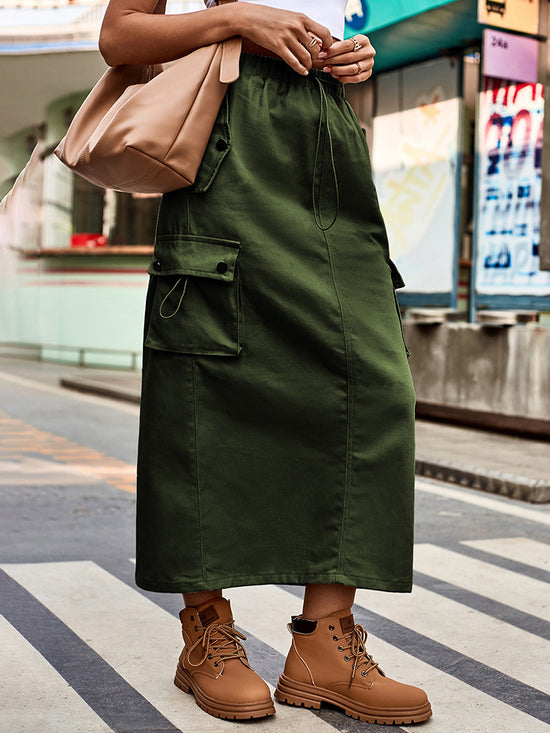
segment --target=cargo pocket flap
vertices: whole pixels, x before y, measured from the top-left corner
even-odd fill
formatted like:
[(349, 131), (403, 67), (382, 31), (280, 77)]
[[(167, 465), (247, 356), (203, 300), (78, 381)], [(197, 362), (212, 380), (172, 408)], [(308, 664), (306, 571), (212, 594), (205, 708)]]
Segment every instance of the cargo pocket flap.
[(149, 274), (158, 276), (171, 275), (195, 276), (230, 282), (234, 280), (236, 266), (240, 245), (237, 241), (189, 235), (159, 235), (155, 247), (154, 258), (148, 269)]
[(405, 283), (399, 271), (394, 262), (390, 258), (389, 265), (391, 273), (391, 277), (394, 289), (399, 289), (405, 287)]

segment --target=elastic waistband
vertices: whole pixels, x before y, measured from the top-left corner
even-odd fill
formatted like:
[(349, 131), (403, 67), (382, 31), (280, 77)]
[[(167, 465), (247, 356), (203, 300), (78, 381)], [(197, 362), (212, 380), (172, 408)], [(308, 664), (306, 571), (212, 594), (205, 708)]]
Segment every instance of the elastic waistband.
[(344, 87), (342, 83), (328, 74), (316, 69), (311, 69), (307, 76), (303, 76), (294, 71), (286, 62), (277, 57), (270, 57), (254, 53), (242, 52), (241, 57), (241, 73), (245, 76), (249, 74), (273, 78), (293, 84), (309, 84), (317, 86), (318, 82), (322, 83), (328, 93), (334, 96), (344, 96)]

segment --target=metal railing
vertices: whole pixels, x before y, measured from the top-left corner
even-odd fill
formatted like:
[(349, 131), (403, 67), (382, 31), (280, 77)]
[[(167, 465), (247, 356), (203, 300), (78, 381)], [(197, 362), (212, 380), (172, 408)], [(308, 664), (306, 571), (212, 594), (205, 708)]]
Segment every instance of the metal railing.
[[(89, 346), (79, 346), (25, 343), (15, 342), (0, 342), (0, 356), (9, 357), (24, 358), (41, 361), (66, 361), (53, 357), (57, 353), (67, 353), (75, 355), (72, 363), (82, 367), (87, 366), (105, 366), (111, 368), (131, 369), (136, 371), (140, 368), (141, 352), (129, 350), (117, 349)], [(120, 357), (121, 361), (127, 359), (130, 364), (100, 364), (96, 361), (91, 362), (86, 355), (104, 355), (112, 357)]]

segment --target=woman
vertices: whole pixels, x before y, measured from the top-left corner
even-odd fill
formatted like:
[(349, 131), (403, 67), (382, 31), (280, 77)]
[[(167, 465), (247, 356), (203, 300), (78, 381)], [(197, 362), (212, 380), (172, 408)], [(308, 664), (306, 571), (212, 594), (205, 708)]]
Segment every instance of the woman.
[(262, 2), (224, 2), (201, 12), (169, 16), (153, 14), (157, 0), (111, 0), (104, 19), (99, 48), (108, 64), (161, 63), (175, 59), (199, 47), (239, 35), (244, 40), (240, 77), (228, 90), (194, 186), (162, 196), (147, 302), (138, 470), (137, 585), (151, 591), (183, 593), (185, 609), (180, 613), (185, 644), (174, 682), (214, 716), (235, 719), (269, 716), (275, 712), (268, 686), (252, 671), (222, 588), (267, 583), (305, 584), (304, 610), (289, 626), (294, 640), (274, 697), (287, 703), (318, 708), (323, 700), (340, 706), (349, 715), (368, 722), (422, 722), (432, 714), (424, 692), (385, 677), (365, 648), (366, 635), (351, 613), (356, 586), (405, 593), (411, 588), (414, 463), (414, 397), (394, 290), (404, 284), (389, 258), (386, 234), (374, 190), (365, 138), (343, 94), (343, 84), (365, 81), (371, 75), (375, 52), (365, 35), (342, 42), (345, 0), (266, 0)]

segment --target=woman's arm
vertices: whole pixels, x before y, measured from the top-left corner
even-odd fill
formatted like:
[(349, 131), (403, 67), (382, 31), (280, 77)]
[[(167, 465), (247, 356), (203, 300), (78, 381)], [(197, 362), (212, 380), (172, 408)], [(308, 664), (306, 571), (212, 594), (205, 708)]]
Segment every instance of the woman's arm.
[(328, 29), (313, 21), (303, 14), (244, 2), (227, 3), (207, 10), (175, 15), (153, 14), (158, 0), (110, 0), (104, 18), (99, 41), (100, 52), (108, 65), (131, 64), (155, 64), (174, 60), (200, 47), (238, 35), (273, 52), (284, 60), (298, 73), (307, 74), (320, 48), (318, 43), (311, 47), (312, 35), (320, 39), (326, 49), (332, 44), (332, 37)]

